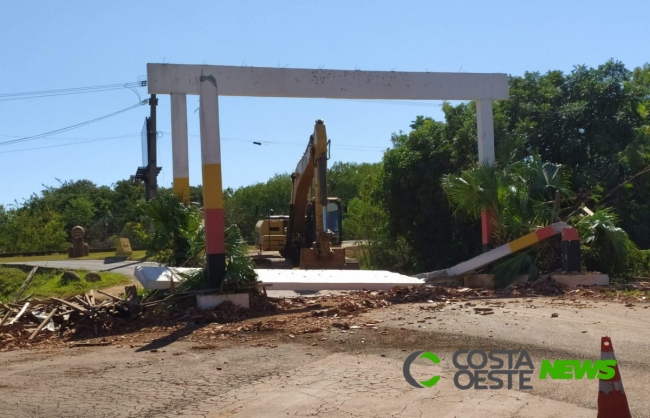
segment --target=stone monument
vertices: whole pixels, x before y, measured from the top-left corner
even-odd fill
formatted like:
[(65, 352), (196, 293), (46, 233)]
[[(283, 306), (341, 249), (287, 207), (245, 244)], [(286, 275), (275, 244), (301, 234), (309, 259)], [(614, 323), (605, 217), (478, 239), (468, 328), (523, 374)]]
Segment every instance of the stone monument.
[(88, 244), (83, 241), (85, 233), (84, 229), (80, 226), (73, 227), (71, 232), (72, 238), (72, 242), (68, 250), (68, 254), (69, 258), (76, 258), (90, 255), (89, 254), (89, 249)]

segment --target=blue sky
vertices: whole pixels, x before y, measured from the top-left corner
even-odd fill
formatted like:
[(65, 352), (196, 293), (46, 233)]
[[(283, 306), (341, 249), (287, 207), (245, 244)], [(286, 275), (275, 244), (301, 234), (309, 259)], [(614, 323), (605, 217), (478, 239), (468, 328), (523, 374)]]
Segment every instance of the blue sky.
[[(214, 1), (210, 2), (134, 1), (17, 2), (0, 0), (0, 94), (134, 82), (146, 74), (147, 62), (308, 68), (464, 72), (501, 72), (520, 76), (526, 71), (570, 70), (577, 64), (596, 66), (613, 57), (632, 68), (648, 62), (647, 23), (650, 5), (648, 1), (455, 1)], [(8, 145), (1, 142), (47, 132), (96, 118), (135, 105), (139, 99), (131, 90), (123, 89), (104, 92), (24, 100), (0, 101), (0, 205), (20, 201), (61, 180), (87, 179), (105, 186), (134, 174), (141, 161), (140, 131), (149, 106), (143, 106), (82, 128), (32, 141)], [(441, 119), (440, 102), (386, 102), (304, 99), (238, 98), (220, 98), (223, 173), (224, 187), (237, 187), (267, 180), (272, 174), (292, 171), (304, 150), (315, 119), (324, 118), (332, 144), (333, 161), (379, 162), (393, 132), (408, 131), (410, 122), (421, 114)], [(158, 183), (168, 187), (172, 180), (169, 98), (161, 95), (158, 109), (159, 163), (163, 168)], [(200, 184), (200, 157), (198, 115), (198, 97), (188, 97), (190, 145), (190, 183)], [(137, 89), (143, 99), (147, 97), (146, 89)], [(252, 141), (267, 141), (263, 146), (254, 146)]]

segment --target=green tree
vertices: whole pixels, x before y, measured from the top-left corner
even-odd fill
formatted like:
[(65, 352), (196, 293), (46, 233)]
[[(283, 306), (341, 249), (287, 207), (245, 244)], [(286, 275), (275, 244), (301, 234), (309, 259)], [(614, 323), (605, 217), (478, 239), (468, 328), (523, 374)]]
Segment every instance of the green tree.
[(288, 215), (291, 193), (291, 177), (287, 174), (277, 174), (265, 183), (259, 183), (248, 186), (241, 187), (235, 190), (229, 189), (224, 190), (224, 201), (226, 225), (238, 225), (244, 238), (249, 241), (253, 241), (255, 226), (257, 222), (265, 217), (267, 213), (278, 215)]
[[(505, 166), (497, 163), (496, 167), (483, 164), (464, 171), (461, 175), (446, 175), (441, 183), (455, 209), (478, 220), (483, 210), (490, 210), (494, 215), (494, 236), (495, 246), (499, 246), (554, 222), (562, 220), (577, 227), (580, 233), (585, 265), (588, 271), (600, 271), (615, 276), (628, 276), (643, 269), (640, 251), (624, 231), (617, 227), (617, 220), (611, 209), (598, 210), (591, 216), (584, 216), (581, 211), (569, 212), (565, 218), (560, 217), (561, 209), (569, 207), (575, 195), (570, 191), (569, 177), (563, 166), (542, 161), (537, 155), (531, 158)], [(559, 239), (544, 241), (494, 264), (495, 284), (500, 287), (509, 284), (519, 274), (535, 275), (540, 271), (552, 271), (561, 267), (559, 244)]]
[(7, 211), (3, 209), (0, 212), (0, 252), (14, 252), (37, 251), (59, 250), (67, 248), (66, 234), (63, 228), (64, 223), (60, 215), (46, 207), (45, 210), (35, 213), (25, 210), (14, 209)]
[(350, 203), (352, 199), (359, 196), (362, 183), (370, 176), (377, 176), (381, 169), (380, 163), (350, 163), (336, 162), (329, 168), (327, 176), (328, 190), (328, 195), (332, 197), (339, 197), (344, 205)]
[(76, 197), (69, 200), (62, 214), (63, 218), (67, 225), (79, 225), (87, 229), (93, 222), (95, 211), (92, 202), (83, 197)]
[[(518, 138), (526, 143), (519, 150), (522, 157), (538, 153), (543, 160), (564, 165), (570, 174), (572, 191), (584, 193), (588, 206), (596, 207), (612, 206), (620, 218), (621, 226), (629, 231), (632, 239), (643, 247), (650, 247), (650, 206), (644, 203), (650, 194), (650, 175), (634, 176), (650, 166), (650, 137), (647, 133), (649, 122), (648, 112), (650, 99), (650, 65), (630, 71), (620, 62), (610, 61), (596, 68), (578, 66), (568, 75), (556, 70), (545, 74), (527, 73), (522, 77), (510, 77), (510, 99), (495, 104), (495, 134), (498, 142)], [(617, 187), (624, 182), (626, 187)]]
[[(441, 186), (441, 176), (450, 173), (458, 173), (473, 160), (474, 151), (468, 157), (465, 140), (458, 140), (458, 127), (467, 127), (464, 123), (447, 124), (426, 118), (417, 118), (410, 133), (392, 135), (393, 147), (385, 152), (383, 159), (383, 167), (374, 196), (384, 207), (388, 215), (388, 232), (391, 240), (396, 246), (398, 242), (408, 243), (412, 252), (412, 265), (404, 271), (411, 272), (429, 271), (449, 267), (480, 252), (480, 225), (466, 217), (454, 217)], [(458, 115), (450, 105), (443, 108), (451, 120)], [(470, 112), (464, 106), (461, 112)], [(466, 141), (471, 141), (469, 133)]]
[(192, 266), (196, 264), (196, 258), (201, 256), (204, 246), (205, 238), (201, 224), (203, 220), (202, 212), (198, 207), (191, 205), (185, 205), (180, 199), (170, 194), (166, 194), (157, 197), (140, 206), (142, 213), (152, 224), (152, 230), (147, 242), (148, 255), (153, 256), (161, 263), (170, 266)]

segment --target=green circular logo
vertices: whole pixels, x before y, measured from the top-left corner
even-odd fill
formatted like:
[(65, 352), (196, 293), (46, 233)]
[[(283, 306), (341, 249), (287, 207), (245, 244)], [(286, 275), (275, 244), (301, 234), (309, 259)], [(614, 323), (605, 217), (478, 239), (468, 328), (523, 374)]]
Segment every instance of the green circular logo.
[(408, 356), (404, 363), (403, 368), (403, 373), (406, 380), (409, 384), (416, 388), (431, 387), (437, 384), (440, 379), (440, 376), (436, 375), (428, 380), (422, 381), (418, 381), (413, 378), (410, 372), (410, 367), (412, 362), (419, 358), (424, 358), (430, 360), (433, 364), (438, 364), (440, 360), (437, 355), (431, 352), (417, 351)]

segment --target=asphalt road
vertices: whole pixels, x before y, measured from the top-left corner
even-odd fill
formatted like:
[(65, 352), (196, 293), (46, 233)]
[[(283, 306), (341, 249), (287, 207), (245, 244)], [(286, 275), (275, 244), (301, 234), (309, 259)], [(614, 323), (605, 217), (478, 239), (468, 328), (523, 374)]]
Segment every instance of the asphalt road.
[[(611, 335), (633, 417), (650, 418), (650, 354), (647, 349), (650, 328), (647, 324), (650, 303), (644, 302), (626, 306), (622, 303), (556, 299), (539, 297), (453, 302), (434, 312), (427, 303), (401, 304), (374, 310), (349, 320), (360, 324), (375, 323), (373, 327), (357, 326), (348, 330), (328, 326), (316, 333), (289, 334), (281, 328), (287, 317), (277, 315), (240, 322), (243, 328), (259, 321), (277, 323), (277, 330), (269, 332), (243, 332), (228, 336), (219, 333), (223, 323), (202, 324), (170, 333), (156, 327), (109, 337), (111, 346), (53, 349), (35, 349), (0, 353), (0, 415), (16, 417), (136, 417), (267, 418), (298, 417), (393, 418), (397, 417), (496, 418), (595, 418), (599, 386), (597, 380), (583, 379), (555, 380), (541, 379), (535, 372), (531, 390), (519, 390), (516, 380), (512, 389), (460, 390), (454, 384), (453, 354), (457, 350), (527, 350), (537, 371), (543, 359), (600, 359), (600, 336)], [(441, 361), (438, 365), (421, 359), (412, 364), (411, 375), (419, 380), (439, 375), (442, 379), (432, 388), (413, 388), (404, 380), (403, 360), (414, 351), (434, 351)], [(493, 315), (475, 315), (473, 307), (493, 307)], [(307, 327), (319, 320), (306, 314), (302, 319)], [(151, 350), (153, 341), (165, 343)]]
[(136, 266), (158, 267), (159, 263), (134, 261), (111, 261), (110, 258), (105, 260), (73, 260), (51, 261), (35, 261), (23, 262), (1, 263), (8, 265), (14, 264), (66, 269), (85, 270), (89, 271), (108, 272), (113, 272), (123, 274), (134, 278), (134, 270)]

